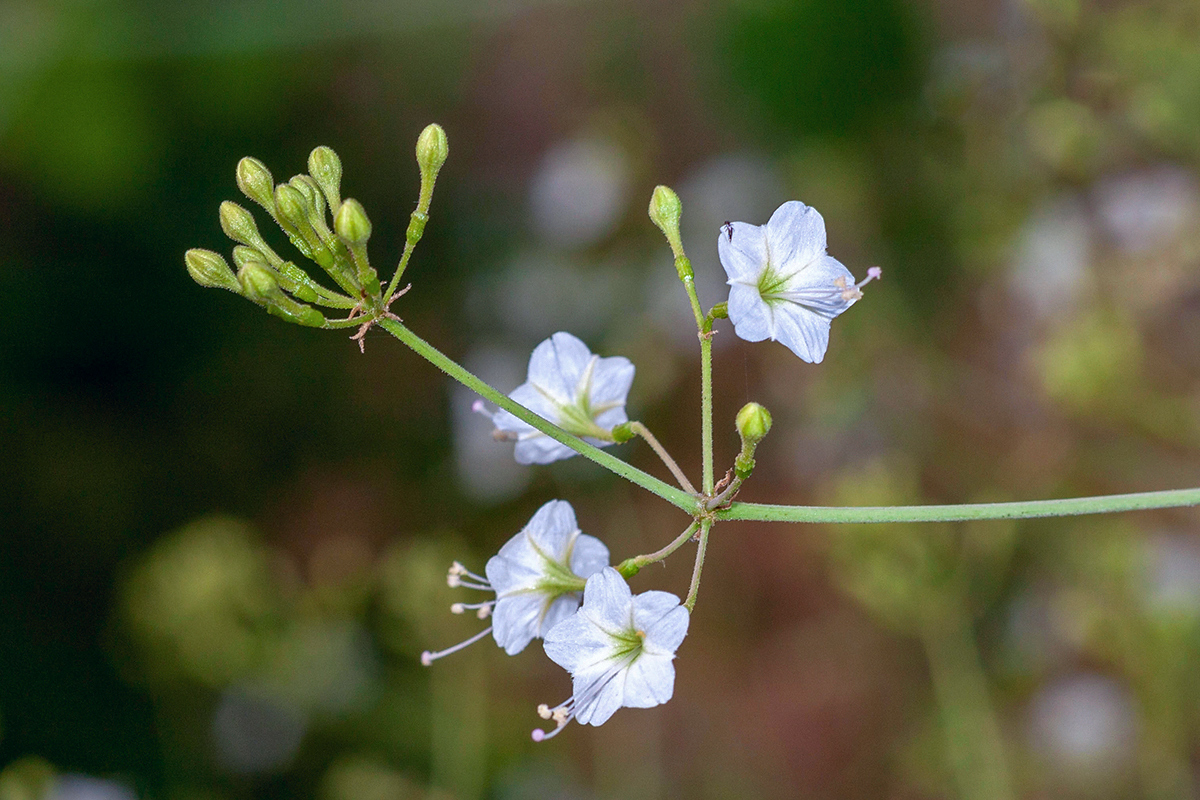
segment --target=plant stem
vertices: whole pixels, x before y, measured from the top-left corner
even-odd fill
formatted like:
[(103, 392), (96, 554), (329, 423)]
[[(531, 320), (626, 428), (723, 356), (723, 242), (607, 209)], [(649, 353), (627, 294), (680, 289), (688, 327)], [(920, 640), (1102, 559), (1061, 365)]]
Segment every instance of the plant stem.
[(719, 520), (743, 520), (787, 522), (822, 523), (941, 522), (992, 519), (1014, 519), (1092, 514), (1200, 505), (1200, 488), (1048, 500), (950, 505), (931, 505), (884, 507), (830, 507), (773, 505), (735, 502), (729, 508), (716, 511), (715, 518)]
[(645, 440), (668, 468), (684, 490), (693, 495), (697, 494), (696, 490), (677, 463), (653, 435), (641, 422), (633, 421), (630, 425), (630, 429)]
[(923, 627), (922, 640), (929, 664), (934, 693), (940, 714), (947, 758), (954, 774), (959, 796), (967, 800), (1012, 800), (1013, 796), (1000, 733), (970, 623), (959, 608), (942, 608), (935, 622), (926, 622)]
[(712, 402), (712, 350), (711, 331), (707, 332), (701, 330), (700, 335), (701, 357), (702, 407), (701, 412), (703, 473), (702, 478), (704, 495), (712, 496), (714, 487), (713, 446)]
[(625, 560), (616, 569), (625, 577), (631, 577), (639, 572), (644, 566), (664, 560), (689, 540), (699, 526), (699, 522), (693, 521), (677, 538), (661, 549), (650, 554), (636, 556)]
[(697, 513), (697, 500), (686, 493), (642, 471), (572, 435), (513, 401), (423, 340), (399, 321), (382, 317), (377, 324), (449, 376), (546, 435), (615, 473), (691, 514)]
[(700, 583), (701, 574), (704, 562), (709, 533), (713, 524), (712, 520), (707, 518), (700, 521), (700, 527), (699, 540), (690, 588), (684, 605), (691, 614), (695, 605)]

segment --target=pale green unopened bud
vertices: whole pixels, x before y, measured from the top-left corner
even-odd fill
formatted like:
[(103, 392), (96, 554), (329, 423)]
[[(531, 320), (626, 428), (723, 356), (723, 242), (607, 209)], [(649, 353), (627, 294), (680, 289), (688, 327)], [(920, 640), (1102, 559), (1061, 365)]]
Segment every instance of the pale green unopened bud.
[(219, 253), (202, 249), (189, 249), (185, 255), (185, 262), (189, 273), (194, 280), (202, 286), (213, 288), (221, 288), (241, 294), (242, 290), (241, 285), (226, 261)]
[(266, 303), (282, 294), (276, 278), (265, 265), (257, 262), (249, 262), (239, 270), (237, 278), (244, 290), (245, 295), (256, 302)]
[(298, 190), (304, 197), (309, 206), (309, 210), (315, 213), (316, 218), (323, 222), (324, 220), (325, 199), (319, 185), (308, 175), (296, 175), (289, 181), (289, 185)]
[(261, 263), (269, 263), (268, 259), (256, 248), (242, 245), (238, 245), (233, 248), (233, 259), (235, 266), (239, 269), (249, 262)]
[(309, 227), (308, 214), (308, 202), (304, 195), (294, 187), (289, 184), (282, 184), (275, 189), (275, 201), (280, 217), (296, 229), (301, 231)]
[(416, 146), (416, 156), (421, 173), (422, 183), (435, 181), (438, 173), (448, 157), (448, 140), (445, 132), (439, 124), (430, 124), (420, 133)]
[(310, 153), (308, 164), (310, 174), (323, 193), (329, 208), (334, 209), (338, 208), (341, 202), (340, 193), (340, 183), (342, 176), (342, 165), (340, 159), (332, 149), (326, 146), (319, 146)]
[(239, 189), (250, 199), (257, 203), (265, 209), (273, 213), (274, 205), (274, 183), (272, 175), (266, 166), (260, 161), (251, 157), (246, 157), (239, 161), (236, 172), (236, 178)]
[(743, 443), (744, 450), (748, 445), (751, 449), (764, 438), (771, 428), (772, 420), (770, 413), (763, 407), (757, 403), (751, 402), (743, 406), (736, 416), (736, 426)]
[(683, 253), (679, 228), (682, 209), (682, 204), (677, 194), (671, 189), (664, 185), (658, 185), (653, 191), (648, 211), (650, 218), (654, 223), (665, 235), (676, 257)]
[(226, 235), (235, 241), (245, 245), (256, 246), (261, 240), (254, 218), (248, 210), (230, 201), (223, 201), (220, 207), (219, 215), (221, 226)]
[(293, 323), (311, 327), (321, 327), (325, 322), (323, 315), (315, 309), (295, 301), (283, 292), (274, 274), (263, 264), (251, 262), (243, 266), (237, 277), (243, 288), (245, 296), (266, 308), (272, 314)]
[(337, 212), (334, 222), (336, 234), (350, 244), (359, 245), (367, 243), (372, 231), (372, 227), (364, 209), (358, 201), (348, 198), (341, 205)]
[(633, 429), (632, 422), (628, 421), (614, 427), (611, 432), (615, 443), (623, 443), (629, 441), (636, 435)]

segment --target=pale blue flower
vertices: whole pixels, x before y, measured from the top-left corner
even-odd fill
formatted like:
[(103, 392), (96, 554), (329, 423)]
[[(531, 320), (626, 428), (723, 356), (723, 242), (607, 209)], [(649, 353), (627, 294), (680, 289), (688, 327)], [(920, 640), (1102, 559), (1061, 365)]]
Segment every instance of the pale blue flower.
[(572, 506), (567, 501), (555, 500), (543, 505), (519, 533), (507, 542), (487, 563), (484, 576), (476, 575), (455, 561), (449, 572), (448, 583), (451, 587), (462, 587), (495, 593), (495, 599), (472, 604), (455, 603), (452, 607), (452, 613), (475, 612), (480, 619), (493, 618), (493, 625), (463, 642), (443, 651), (422, 653), (422, 663), (426, 664), (465, 647), (491, 633), (496, 643), (510, 655), (518, 654), (535, 638), (542, 637), (557, 624), (571, 616), (579, 607), (584, 580), (608, 566), (610, 554), (602, 541), (580, 532)]
[(821, 363), (827, 348), (831, 320), (862, 298), (861, 287), (881, 274), (877, 267), (870, 268), (866, 279), (858, 284), (846, 267), (826, 253), (826, 237), (823, 219), (816, 210), (798, 201), (788, 201), (776, 210), (766, 225), (757, 226), (742, 222), (733, 222), (721, 227), (718, 240), (718, 254), (729, 279), (728, 315), (739, 337), (752, 342), (768, 339), (781, 342), (806, 362)]
[[(513, 391), (509, 397), (550, 422), (596, 446), (611, 444), (611, 428), (628, 421), (624, 406), (635, 372), (634, 364), (622, 356), (603, 358), (593, 354), (581, 340), (566, 332), (558, 332), (539, 344), (531, 354), (526, 382)], [(504, 410), (488, 412), (479, 401), (475, 408), (491, 417), (496, 428), (496, 439), (515, 441), (514, 457), (519, 464), (546, 464), (575, 455), (575, 451), (551, 438)]]
[(675, 652), (686, 636), (690, 615), (677, 596), (663, 591), (650, 591), (634, 596), (623, 577), (610, 566), (588, 578), (581, 609), (549, 631), (545, 636), (544, 648), (549, 657), (573, 675), (573, 697), (553, 708), (543, 704), (538, 710), (543, 719), (554, 720), (557, 727), (548, 734), (540, 728), (532, 733), (536, 742), (556, 735), (573, 718), (582, 724), (601, 725), (620, 707), (649, 708), (667, 702), (673, 695), (675, 672), (673, 662)]

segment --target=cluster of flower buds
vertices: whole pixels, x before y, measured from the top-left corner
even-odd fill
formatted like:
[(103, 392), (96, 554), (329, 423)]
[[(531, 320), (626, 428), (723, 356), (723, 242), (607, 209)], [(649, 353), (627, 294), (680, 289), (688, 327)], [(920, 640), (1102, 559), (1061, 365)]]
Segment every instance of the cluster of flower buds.
[[(249, 209), (227, 200), (220, 206), (220, 227), (236, 244), (232, 253), (236, 272), (219, 253), (195, 248), (184, 255), (189, 274), (202, 286), (228, 289), (249, 299), (284, 320), (311, 327), (360, 327), (359, 342), (371, 322), (388, 315), (391, 303), (400, 293), (395, 292), (410, 252), (422, 234), (436, 177), (449, 152), (446, 136), (440, 126), (431, 124), (421, 133), (415, 150), (421, 175), (421, 198), (410, 222), (405, 253), (386, 292), (369, 260), (366, 246), (373, 228), (360, 202), (341, 196), (342, 163), (331, 147), (314, 148), (308, 159), (309, 171), (277, 185), (264, 163), (248, 156), (237, 164), (236, 182), (243, 194), (266, 212), (304, 257), (317, 264), (337, 288), (315, 280), (303, 269), (281, 257), (263, 238)], [(347, 311), (346, 319), (330, 321), (315, 306)]]

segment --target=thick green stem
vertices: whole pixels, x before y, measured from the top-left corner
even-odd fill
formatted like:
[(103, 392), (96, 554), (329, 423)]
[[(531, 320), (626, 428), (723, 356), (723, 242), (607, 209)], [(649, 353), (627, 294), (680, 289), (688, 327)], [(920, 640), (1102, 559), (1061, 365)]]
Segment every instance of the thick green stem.
[(690, 614), (693, 611), (697, 598), (709, 535), (713, 524), (712, 520), (707, 518), (700, 521), (700, 528), (698, 545), (689, 592), (684, 604)]
[(615, 568), (624, 576), (628, 578), (636, 574), (647, 565), (661, 561), (671, 555), (690, 539), (700, 525), (694, 520), (679, 536), (666, 546), (653, 553), (631, 557), (623, 562)]
[(378, 319), (377, 324), (452, 378), (546, 435), (615, 473), (691, 514), (697, 513), (697, 499), (638, 469), (570, 434), (515, 402), (467, 370), (426, 342), (396, 319)]
[(790, 506), (734, 502), (729, 508), (716, 511), (715, 518), (719, 520), (737, 520), (816, 523), (942, 522), (992, 519), (1014, 519), (1094, 514), (1200, 505), (1200, 488), (1193, 488), (1106, 496), (998, 503), (880, 507), (836, 507)]
[(995, 715), (970, 623), (958, 609), (943, 609), (936, 623), (926, 623), (922, 639), (929, 664), (934, 693), (941, 718), (946, 754), (958, 787), (958, 796), (966, 800), (1012, 800), (1013, 796), (1004, 753), (1000, 728)]

